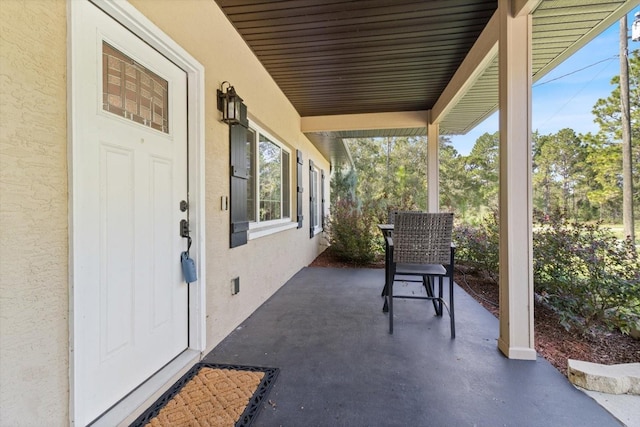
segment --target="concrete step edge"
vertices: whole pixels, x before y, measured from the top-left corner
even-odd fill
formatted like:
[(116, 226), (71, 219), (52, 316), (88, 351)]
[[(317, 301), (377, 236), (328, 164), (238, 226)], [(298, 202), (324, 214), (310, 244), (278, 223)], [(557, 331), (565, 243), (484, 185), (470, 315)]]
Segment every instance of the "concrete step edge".
[(612, 365), (606, 365), (583, 361), (568, 359), (568, 377), (571, 383), (582, 388), (589, 390), (612, 394), (629, 394), (640, 395), (640, 363), (631, 363)]

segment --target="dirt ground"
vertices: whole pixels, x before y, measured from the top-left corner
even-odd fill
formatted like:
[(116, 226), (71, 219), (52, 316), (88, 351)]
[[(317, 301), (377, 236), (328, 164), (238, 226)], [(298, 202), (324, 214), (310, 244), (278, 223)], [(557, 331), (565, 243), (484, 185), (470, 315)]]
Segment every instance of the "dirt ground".
[[(549, 308), (542, 304), (536, 302), (534, 314), (535, 330), (535, 345), (537, 352), (555, 366), (565, 376), (567, 372), (567, 359), (574, 359), (610, 365), (612, 364), (640, 362), (640, 341), (617, 331), (609, 331), (601, 328), (589, 335), (584, 335), (574, 330), (568, 331), (560, 324), (558, 316)], [(470, 269), (460, 266), (455, 271), (455, 280), (457, 284), (495, 316), (498, 317), (498, 285), (490, 279), (477, 275)], [(310, 266), (319, 267), (353, 268), (358, 266), (336, 260), (326, 250)], [(376, 262), (366, 267), (373, 268), (384, 268), (384, 262)]]

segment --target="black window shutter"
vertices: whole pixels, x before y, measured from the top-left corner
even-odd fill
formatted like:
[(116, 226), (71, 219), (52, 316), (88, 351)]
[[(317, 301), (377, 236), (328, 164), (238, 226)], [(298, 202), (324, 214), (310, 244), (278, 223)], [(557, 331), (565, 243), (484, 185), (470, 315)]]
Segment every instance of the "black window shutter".
[(316, 205), (316, 201), (314, 197), (314, 191), (316, 191), (317, 185), (314, 181), (314, 163), (310, 158), (309, 163), (309, 169), (310, 205), (309, 203), (310, 211), (310, 238), (314, 238), (314, 232), (316, 217), (315, 213)]
[(325, 224), (325, 173), (323, 169), (321, 172), (321, 195), (320, 193), (321, 201), (321, 222), (322, 230), (324, 230)]
[(230, 125), (230, 235), (230, 247), (232, 248), (243, 245), (247, 243), (247, 233), (249, 226), (247, 212), (247, 176), (246, 145), (247, 133), (245, 127), (239, 124)]
[(297, 184), (297, 221), (298, 223), (297, 228), (299, 229), (303, 227), (303, 164), (302, 153), (300, 150), (296, 150), (297, 164), (297, 172), (296, 176)]

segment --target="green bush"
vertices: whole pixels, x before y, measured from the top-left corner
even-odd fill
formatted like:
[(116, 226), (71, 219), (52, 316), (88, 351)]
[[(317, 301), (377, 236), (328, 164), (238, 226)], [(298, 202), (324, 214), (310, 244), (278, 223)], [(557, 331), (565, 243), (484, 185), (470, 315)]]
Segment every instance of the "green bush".
[(533, 238), (534, 250), (534, 285), (537, 293), (558, 310), (563, 325), (567, 328), (574, 326), (586, 331), (596, 323), (601, 322), (610, 327), (618, 327), (627, 334), (630, 327), (640, 319), (640, 261), (634, 245), (629, 241), (619, 241), (610, 230), (601, 227), (600, 223), (590, 224), (570, 222), (561, 214), (552, 215), (536, 215)]
[[(565, 328), (576, 327), (585, 332), (598, 323), (617, 328), (627, 334), (632, 327), (637, 328), (640, 323), (640, 260), (636, 249), (630, 240), (621, 241), (608, 229), (602, 227), (600, 223), (590, 224), (570, 222), (561, 214), (543, 215), (536, 213), (534, 217), (533, 248), (534, 291), (545, 301), (556, 309)], [(457, 244), (456, 258), (458, 262), (471, 266), (498, 282), (499, 235), (497, 214), (484, 217), (478, 226), (459, 225), (454, 228), (454, 240)]]
[(497, 283), (498, 278), (499, 236), (499, 229), (497, 217), (497, 212), (481, 217), (478, 226), (458, 225), (454, 228), (453, 235), (453, 239), (457, 246), (456, 253), (456, 260), (472, 267), (484, 273)]
[(361, 208), (352, 199), (348, 198), (336, 202), (332, 207), (330, 216), (327, 221), (327, 229), (330, 246), (328, 250), (341, 260), (361, 265), (369, 263), (375, 259), (380, 247), (381, 235), (376, 226), (379, 221), (373, 209)]

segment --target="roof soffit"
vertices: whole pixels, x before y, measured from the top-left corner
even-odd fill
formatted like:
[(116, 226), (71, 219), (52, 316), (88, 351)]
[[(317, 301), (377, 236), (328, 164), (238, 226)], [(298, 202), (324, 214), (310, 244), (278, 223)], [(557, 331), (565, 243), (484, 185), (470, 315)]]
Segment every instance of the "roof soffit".
[[(356, 1), (329, 0), (321, 3), (314, 0), (283, 0), (267, 2), (260, 0), (215, 0), (258, 57), (302, 117), (303, 131), (313, 140), (324, 139), (323, 145), (341, 144), (341, 135), (334, 126), (352, 114), (357, 117), (373, 113), (433, 111), (432, 117), (439, 123), (441, 134), (464, 134), (497, 110), (498, 103), (497, 34), (492, 18), (497, 8), (497, 1), (437, 0), (426, 2), (419, 0), (382, 0)], [(512, 0), (515, 10), (525, 14), (533, 9), (533, 80), (539, 79), (634, 7), (637, 1), (585, 0)], [(388, 134), (389, 130), (406, 134), (410, 128), (390, 124), (376, 124), (375, 129), (352, 128), (342, 137), (360, 137), (355, 135)], [(335, 116), (332, 133), (323, 133), (318, 126), (304, 126), (320, 116), (327, 124)], [(339, 149), (326, 149), (336, 157)]]

